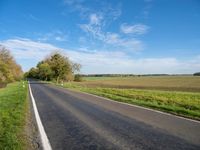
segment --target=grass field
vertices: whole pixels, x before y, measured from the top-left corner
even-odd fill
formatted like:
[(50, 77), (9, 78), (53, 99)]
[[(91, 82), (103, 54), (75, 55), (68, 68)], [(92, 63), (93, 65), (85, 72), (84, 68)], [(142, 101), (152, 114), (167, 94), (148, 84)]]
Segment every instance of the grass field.
[(81, 82), (77, 82), (65, 83), (64, 87), (89, 93), (105, 97), (117, 101), (133, 104), (155, 109), (174, 114), (194, 119), (200, 120), (200, 92), (198, 92), (200, 88), (200, 77), (183, 77), (171, 76), (169, 77), (102, 77), (104, 78), (98, 77), (94, 77), (84, 78), (85, 81)]
[(0, 89), (0, 150), (20, 150), (25, 148), (26, 143), (25, 139), (23, 135), (25, 122), (27, 107), (27, 86), (26, 84), (24, 88), (21, 82), (14, 82), (16, 83), (8, 84), (6, 88), (4, 88)]

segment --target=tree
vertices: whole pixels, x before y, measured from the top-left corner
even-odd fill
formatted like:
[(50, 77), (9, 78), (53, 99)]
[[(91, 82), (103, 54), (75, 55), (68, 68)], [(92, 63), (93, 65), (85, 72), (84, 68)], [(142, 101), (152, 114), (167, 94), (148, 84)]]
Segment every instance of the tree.
[(18, 81), (22, 78), (23, 74), (21, 67), (21, 66), (15, 63), (13, 63), (11, 67), (12, 67), (12, 73), (14, 77), (14, 80), (17, 81)]
[(38, 69), (33, 67), (32, 67), (28, 73), (27, 77), (30, 78), (36, 78), (36, 80), (39, 76), (38, 75)]
[(65, 77), (65, 80), (68, 81), (72, 81), (76, 79), (77, 79), (74, 74), (79, 72), (81, 67), (81, 65), (77, 63), (71, 62), (70, 60), (70, 72), (69, 70)]
[(7, 67), (5, 63), (3, 63), (3, 62), (0, 57), (0, 83), (4, 83), (8, 81), (9, 76), (9, 72)]
[(60, 55), (62, 54), (56, 53), (52, 55), (48, 61), (52, 71), (53, 78), (55, 78), (57, 83), (58, 83), (60, 79), (64, 79), (63, 80), (65, 79), (65, 76), (70, 70), (71, 72), (71, 68), (69, 60), (67, 57)]
[(72, 69), (72, 73), (78, 73), (80, 71), (81, 65), (80, 64), (71, 62)]
[(197, 72), (192, 75), (196, 76), (200, 76), (200, 72)]
[(71, 81), (75, 80), (74, 79), (74, 73), (80, 71), (81, 65), (76, 63), (71, 62), (66, 56), (58, 52), (56, 52), (49, 56), (45, 59), (41, 61), (37, 64), (36, 68), (31, 68), (29, 72), (25, 74), (25, 77), (41, 79), (42, 80), (56, 80), (57, 84), (60, 80)]
[(1, 77), (4, 83), (5, 82), (10, 82), (14, 81), (14, 77), (12, 73), (11, 66), (13, 59), (11, 55), (10, 54), (10, 53), (5, 47), (1, 46), (0, 49), (0, 67)]
[(74, 75), (71, 71), (69, 72), (65, 75), (65, 79), (63, 80), (68, 81), (73, 81), (74, 79)]
[(39, 75), (40, 79), (45, 80), (45, 81), (50, 80), (52, 73), (52, 71), (50, 65), (46, 62), (41, 62), (43, 63), (39, 63), (37, 66), (39, 70), (37, 71), (39, 71)]
[(82, 76), (80, 74), (76, 74), (74, 78), (74, 81), (81, 82), (82, 80)]
[(21, 79), (22, 75), (22, 73), (23, 73), (21, 68), (16, 62), (13, 57), (10, 53), (10, 51), (3, 46), (0, 45), (0, 82), (4, 82), (6, 83)]

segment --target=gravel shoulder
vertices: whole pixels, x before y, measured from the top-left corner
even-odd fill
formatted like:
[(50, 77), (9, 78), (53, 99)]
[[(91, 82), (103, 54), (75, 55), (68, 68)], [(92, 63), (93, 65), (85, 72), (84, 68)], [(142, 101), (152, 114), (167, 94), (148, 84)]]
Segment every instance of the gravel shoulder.
[(24, 132), (26, 141), (27, 141), (25, 149), (34, 150), (42, 150), (41, 141), (40, 142), (40, 137), (37, 126), (33, 109), (30, 94), (28, 97), (28, 102), (26, 118), (26, 122)]

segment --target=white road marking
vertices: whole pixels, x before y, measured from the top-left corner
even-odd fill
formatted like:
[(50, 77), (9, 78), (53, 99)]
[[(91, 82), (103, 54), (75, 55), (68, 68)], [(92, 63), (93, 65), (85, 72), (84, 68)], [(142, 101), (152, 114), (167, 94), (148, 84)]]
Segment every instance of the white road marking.
[(37, 124), (39, 131), (42, 144), (44, 150), (52, 150), (50, 143), (46, 134), (40, 118), (37, 107), (35, 101), (35, 100), (32, 93), (31, 87), (29, 82), (28, 82), (30, 94), (33, 106), (35, 116)]
[[(160, 110), (155, 110), (148, 108), (132, 104), (124, 103), (125, 102), (120, 102), (113, 100), (112, 100), (108, 98), (103, 97), (89, 93), (83, 92), (84, 91), (79, 91), (71, 89), (69, 89), (67, 90), (72, 90), (73, 91), (82, 93), (88, 95), (96, 97), (109, 101), (116, 103), (117, 103), (130, 106), (133, 107), (140, 108), (145, 110), (149, 110), (150, 111), (155, 112), (166, 115), (175, 117), (181, 119), (197, 123), (200, 123), (200, 121), (196, 120), (188, 119), (190, 118), (185, 118), (181, 116), (174, 115), (169, 113), (158, 111)], [(65, 87), (64, 89), (66, 89)]]

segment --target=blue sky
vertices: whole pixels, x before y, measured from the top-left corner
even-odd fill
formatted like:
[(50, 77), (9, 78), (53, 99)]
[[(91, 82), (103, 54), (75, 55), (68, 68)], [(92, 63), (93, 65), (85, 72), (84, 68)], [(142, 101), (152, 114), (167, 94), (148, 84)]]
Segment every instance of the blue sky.
[(38, 61), (44, 58), (53, 51), (58, 50), (69, 57), (71, 60), (82, 64), (81, 73), (91, 74), (92, 73), (133, 73), (137, 74), (154, 73), (192, 73), (200, 71), (200, 0), (28, 0), (0, 0), (0, 44), (6, 46), (11, 52), (25, 72), (36, 65)]

